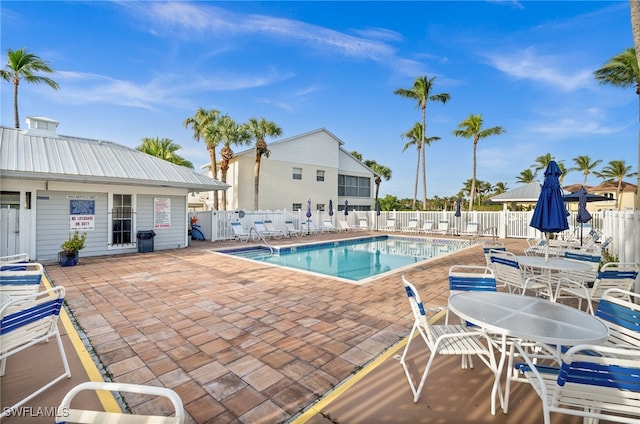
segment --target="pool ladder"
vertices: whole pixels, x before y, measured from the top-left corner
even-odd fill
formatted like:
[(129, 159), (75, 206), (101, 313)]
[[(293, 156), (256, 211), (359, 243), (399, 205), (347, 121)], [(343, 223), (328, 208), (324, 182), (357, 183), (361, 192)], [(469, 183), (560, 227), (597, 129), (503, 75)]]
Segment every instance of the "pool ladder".
[(252, 235), (251, 237), (252, 232), (256, 232), (255, 233), (259, 239), (263, 241), (265, 245), (269, 248), (271, 255), (273, 255), (274, 251), (272, 247), (267, 241), (261, 233), (253, 226), (252, 226), (249, 231), (249, 236), (247, 240), (247, 242), (252, 239)]

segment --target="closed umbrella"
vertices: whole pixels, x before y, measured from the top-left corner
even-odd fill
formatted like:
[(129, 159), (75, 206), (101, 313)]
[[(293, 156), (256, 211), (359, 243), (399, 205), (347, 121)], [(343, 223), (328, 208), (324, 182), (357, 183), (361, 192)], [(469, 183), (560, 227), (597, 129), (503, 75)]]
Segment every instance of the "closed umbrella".
[(378, 228), (378, 217), (379, 217), (381, 213), (381, 209), (379, 199), (376, 199), (375, 211), (376, 213), (376, 231)]
[(307, 201), (307, 209), (306, 213), (307, 221), (307, 234), (310, 234), (310, 230), (309, 225), (310, 219), (312, 215), (311, 208), (311, 201), (309, 198)]
[(456, 200), (456, 208), (454, 216), (457, 218), (456, 232), (457, 234), (458, 229), (460, 226), (460, 219), (459, 219), (461, 216), (461, 199), (459, 196)]
[(329, 216), (333, 216), (334, 215), (334, 211), (333, 204), (332, 200), (329, 200), (329, 208), (328, 212)]
[(347, 216), (348, 216), (348, 200), (345, 200), (344, 211), (344, 215)]
[(587, 198), (587, 192), (585, 188), (581, 187), (578, 192), (579, 195), (578, 206), (577, 222), (580, 223), (580, 240), (582, 245), (583, 224), (590, 221), (593, 218), (586, 208)]
[(546, 234), (547, 240), (545, 254), (545, 261), (548, 260), (549, 233), (557, 233), (568, 229), (567, 211), (564, 204), (563, 197), (563, 192), (559, 182), (559, 178), (562, 173), (555, 161), (550, 161), (547, 168), (544, 173), (545, 177), (541, 190), (530, 224), (533, 227)]

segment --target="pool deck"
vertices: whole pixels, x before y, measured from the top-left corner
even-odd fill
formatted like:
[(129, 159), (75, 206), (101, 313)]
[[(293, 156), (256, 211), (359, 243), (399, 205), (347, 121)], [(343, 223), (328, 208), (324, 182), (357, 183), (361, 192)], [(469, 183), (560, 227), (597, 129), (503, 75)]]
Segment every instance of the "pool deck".
[[(454, 422), (458, 421), (540, 423), (540, 402), (527, 386), (514, 389), (510, 414), (489, 415), (489, 375), (480, 363), (474, 370), (460, 370), (458, 358), (439, 358), (420, 401), (415, 404), (396, 356), (413, 320), (398, 272), (362, 285), (338, 282), (333, 279), (234, 258), (210, 250), (234, 246), (238, 242), (193, 242), (189, 248), (138, 254), (82, 258), (76, 267), (45, 266), (50, 282), (67, 288), (66, 303), (87, 337), (104, 370), (114, 381), (167, 386), (177, 392), (183, 401), (188, 423), (274, 423), (285, 422), (325, 424), (346, 423)], [(434, 259), (403, 272), (416, 284), (426, 306), (446, 306), (448, 294), (447, 271), (452, 264), (485, 264), (480, 245), (443, 257)], [(6, 376), (2, 378), (2, 408), (6, 407), (35, 377), (49, 372), (52, 366), (42, 359), (54, 343), (34, 347), (8, 360)], [(73, 374), (72, 379), (60, 383), (27, 404), (33, 408), (56, 407), (69, 387), (92, 378), (81, 365), (86, 352), (77, 355), (69, 340), (75, 331), (62, 330)], [(353, 232), (274, 240), (272, 244), (302, 243), (380, 233)], [(157, 408), (152, 403), (124, 396), (131, 409), (141, 411)], [(509, 250), (522, 253), (526, 240), (504, 240)], [(31, 416), (30, 423), (51, 422), (51, 417)], [(24, 419), (7, 417), (3, 423), (21, 423)], [(98, 404), (96, 398), (85, 399), (86, 405)]]

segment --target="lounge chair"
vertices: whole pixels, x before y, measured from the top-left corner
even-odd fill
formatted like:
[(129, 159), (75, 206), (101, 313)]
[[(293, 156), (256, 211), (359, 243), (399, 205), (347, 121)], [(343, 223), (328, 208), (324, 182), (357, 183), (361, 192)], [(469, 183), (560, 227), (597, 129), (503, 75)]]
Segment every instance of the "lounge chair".
[(288, 237), (294, 236), (298, 237), (302, 235), (302, 231), (295, 228), (295, 226), (291, 220), (285, 220), (285, 226), (287, 233)]
[[(93, 381), (79, 384), (73, 388), (66, 394), (57, 410), (56, 424), (71, 423), (92, 423), (96, 422), (123, 423), (151, 423), (180, 424), (184, 423), (185, 415), (182, 402), (177, 393), (168, 388), (148, 385), (108, 382), (97, 382)], [(76, 395), (84, 391), (109, 391), (135, 394), (136, 401), (145, 400), (153, 396), (169, 402), (155, 403), (153, 409), (159, 415), (133, 414), (77, 409), (71, 405)], [(162, 405), (171, 403), (174, 416), (166, 416), (160, 414), (164, 409)], [(75, 402), (80, 406), (83, 402), (79, 401)]]
[(302, 229), (302, 232), (306, 234), (319, 234), (323, 232), (323, 229), (321, 228), (316, 227), (314, 222), (310, 220), (308, 221), (302, 221), (301, 225)]
[(0, 256), (0, 265), (10, 263), (16, 263), (29, 262), (30, 259), (28, 254), (26, 253), (21, 253), (19, 254), (10, 255), (4, 256)]
[(468, 222), (465, 230), (459, 232), (460, 235), (475, 236), (479, 234), (479, 226), (478, 222)]
[(358, 228), (361, 230), (362, 230), (366, 231), (371, 229), (366, 218), (359, 218), (358, 222), (359, 222)]
[(234, 238), (241, 241), (249, 241), (250, 237), (250, 234), (245, 231), (240, 222), (232, 222), (231, 225), (234, 234)]
[(43, 266), (38, 263), (22, 263), (16, 262), (14, 263), (7, 263), (0, 266), (0, 294), (4, 294), (12, 297), (31, 296), (37, 294), (39, 290), (44, 270)]
[(403, 229), (400, 229), (404, 232), (417, 232), (418, 230), (418, 219), (416, 218), (411, 218), (409, 221), (408, 225), (401, 228)]
[[(39, 343), (55, 338), (63, 367), (63, 372), (12, 406), (4, 408), (0, 416), (9, 416), (13, 411), (17, 411), (19, 407), (63, 379), (71, 377), (71, 373), (65, 353), (64, 348), (57, 325), (60, 312), (63, 304), (65, 292), (64, 287), (58, 286), (54, 288), (39, 292), (36, 296), (15, 298), (4, 304), (0, 309), (0, 375), (4, 375), (7, 358)], [(53, 359), (48, 357), (40, 357), (39, 361)], [(18, 361), (23, 358), (17, 358)]]
[(333, 232), (337, 231), (337, 229), (333, 224), (331, 219), (323, 219), (323, 229), (327, 232)]
[(254, 221), (253, 229), (263, 238), (265, 239), (270, 238), (282, 238), (284, 234), (278, 231), (272, 232), (267, 229), (263, 221)]
[(353, 231), (353, 228), (345, 221), (339, 220), (341, 221), (338, 221), (340, 231), (348, 232), (349, 231)]
[(447, 235), (450, 231), (449, 225), (449, 221), (447, 220), (440, 220), (437, 228), (432, 231), (437, 234), (442, 234)]
[(287, 234), (283, 231), (277, 229), (271, 220), (264, 220), (264, 225), (267, 231), (271, 234), (273, 238), (278, 239), (279, 239), (285, 236)]
[(434, 225), (433, 221), (429, 220), (425, 220), (427, 221), (424, 221), (422, 227), (420, 227), (419, 232), (427, 234), (432, 234), (433, 232), (433, 225)]
[(389, 231), (395, 231), (396, 229), (396, 219), (394, 218), (388, 218), (385, 225), (379, 227), (380, 230)]

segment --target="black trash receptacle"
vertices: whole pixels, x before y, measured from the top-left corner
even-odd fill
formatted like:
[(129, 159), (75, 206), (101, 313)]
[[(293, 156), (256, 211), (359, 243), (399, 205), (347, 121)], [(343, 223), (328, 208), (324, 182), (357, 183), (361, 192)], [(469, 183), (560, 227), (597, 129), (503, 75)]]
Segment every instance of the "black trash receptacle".
[(141, 253), (154, 252), (154, 241), (155, 233), (152, 229), (147, 231), (137, 231), (137, 238), (138, 252)]

